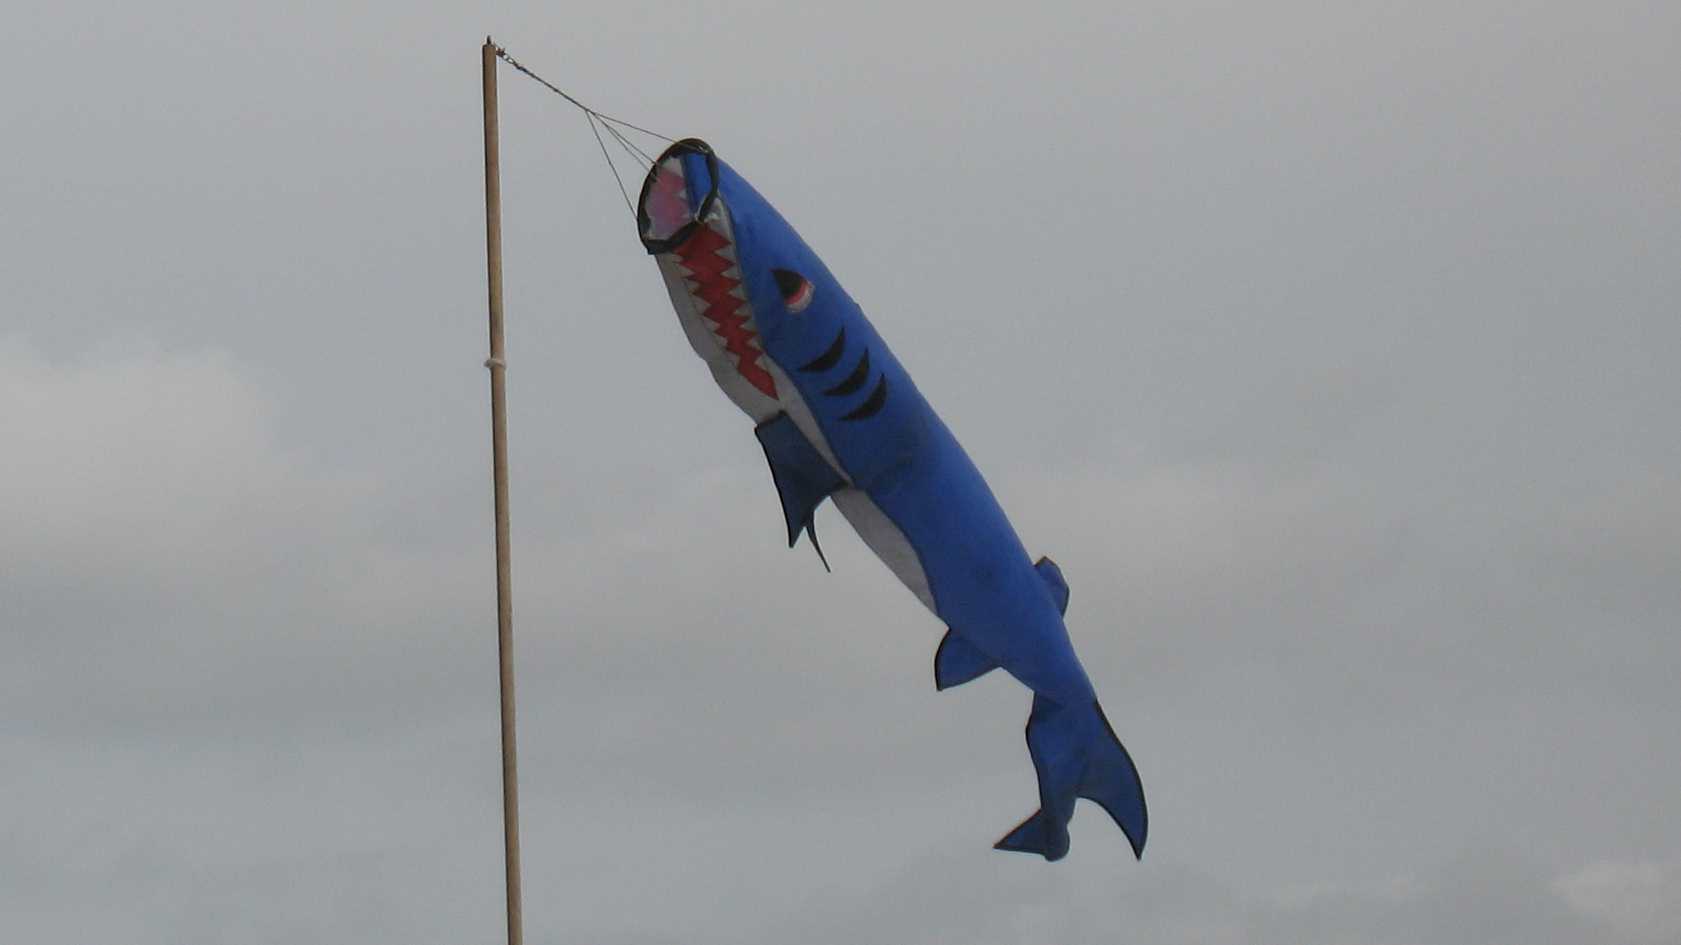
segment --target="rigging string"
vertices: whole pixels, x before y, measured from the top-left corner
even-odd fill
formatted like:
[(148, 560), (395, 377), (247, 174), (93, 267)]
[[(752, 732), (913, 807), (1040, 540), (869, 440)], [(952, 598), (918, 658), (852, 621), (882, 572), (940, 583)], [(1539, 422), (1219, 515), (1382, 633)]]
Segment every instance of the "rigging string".
[(672, 138), (635, 124), (595, 110), (534, 72), (506, 52), (500, 45), (494, 47), (497, 56), (519, 72), (534, 80), (578, 108), (583, 112), (626, 205), (634, 218), (635, 210), (618, 168), (609, 151), (602, 134), (603, 129), (632, 160), (645, 170), (652, 165), (654, 158), (628, 138), (620, 128), (632, 130), (666, 142), (672, 142)]
[(612, 173), (628, 211), (635, 217), (636, 213), (629, 199), (627, 191), (615, 165), (607, 149), (597, 126), (597, 122), (592, 113), (585, 111), (586, 118), (589, 122), (590, 128)]

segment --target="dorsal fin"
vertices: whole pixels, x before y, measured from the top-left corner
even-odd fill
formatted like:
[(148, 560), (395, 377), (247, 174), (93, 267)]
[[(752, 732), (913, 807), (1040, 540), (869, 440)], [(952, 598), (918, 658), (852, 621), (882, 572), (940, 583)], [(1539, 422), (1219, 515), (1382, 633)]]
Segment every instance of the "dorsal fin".
[(1059, 567), (1049, 557), (1042, 557), (1035, 565), (1035, 569), (1044, 581), (1051, 592), (1053, 599), (1061, 613), (1066, 614), (1069, 598), (1069, 589)]
[(780, 413), (754, 430), (764, 449), (783, 508), (790, 548), (794, 546), (802, 529), (808, 533), (826, 569), (828, 565), (817, 542), (814, 530), (814, 513), (823, 500), (846, 484), (845, 480), (822, 456), (786, 413)]

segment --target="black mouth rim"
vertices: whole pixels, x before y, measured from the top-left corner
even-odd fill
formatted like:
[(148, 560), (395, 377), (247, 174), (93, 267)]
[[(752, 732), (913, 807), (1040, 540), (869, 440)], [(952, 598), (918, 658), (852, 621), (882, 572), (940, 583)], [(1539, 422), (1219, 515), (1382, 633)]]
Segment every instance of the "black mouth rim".
[[(671, 143), (654, 161), (640, 188), (636, 209), (636, 214), (639, 238), (650, 255), (670, 252), (683, 243), (706, 218), (717, 196), (719, 181), (717, 157), (708, 143), (698, 138), (685, 138)], [(709, 189), (691, 220), (676, 230), (671, 236), (659, 240), (645, 237), (650, 221), (645, 204), (653, 183), (662, 164), (669, 158), (691, 153), (703, 155), (706, 161), (709, 180)]]

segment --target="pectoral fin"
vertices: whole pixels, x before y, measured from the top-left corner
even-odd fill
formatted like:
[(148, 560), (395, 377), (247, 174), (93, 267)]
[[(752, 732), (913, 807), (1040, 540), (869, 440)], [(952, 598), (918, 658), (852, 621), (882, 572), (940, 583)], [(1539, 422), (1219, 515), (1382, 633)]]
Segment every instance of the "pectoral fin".
[(790, 548), (795, 544), (801, 531), (806, 530), (825, 568), (829, 568), (814, 533), (814, 513), (824, 499), (845, 485), (846, 481), (816, 449), (787, 414), (782, 413), (758, 426), (755, 432), (764, 450), (782, 503)]

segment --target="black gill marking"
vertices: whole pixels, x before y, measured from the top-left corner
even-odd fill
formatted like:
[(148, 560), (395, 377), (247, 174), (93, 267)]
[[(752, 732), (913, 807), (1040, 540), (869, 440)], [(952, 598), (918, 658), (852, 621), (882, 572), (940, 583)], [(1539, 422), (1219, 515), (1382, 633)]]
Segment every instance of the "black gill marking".
[(800, 370), (808, 372), (823, 372), (832, 368), (839, 361), (845, 350), (845, 331), (843, 326), (832, 344), (822, 355), (810, 362), (801, 366)]
[(869, 352), (866, 347), (857, 365), (845, 379), (835, 386), (823, 391), (826, 396), (843, 396), (852, 394), (861, 388), (869, 376), (870, 359)]
[(881, 410), (885, 403), (887, 392), (885, 374), (879, 378), (874, 389), (864, 403), (854, 410), (844, 415), (842, 419), (848, 421), (865, 419), (873, 416)]

